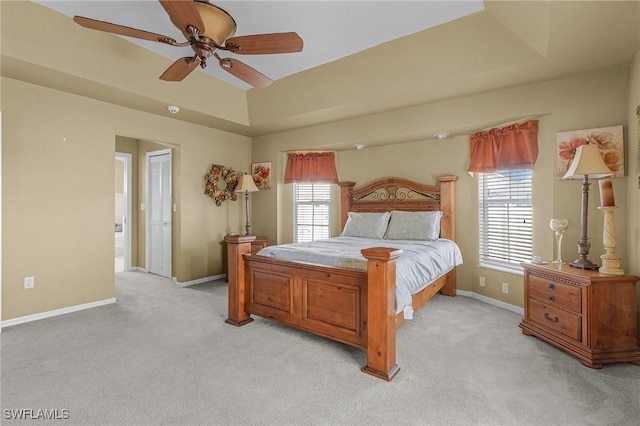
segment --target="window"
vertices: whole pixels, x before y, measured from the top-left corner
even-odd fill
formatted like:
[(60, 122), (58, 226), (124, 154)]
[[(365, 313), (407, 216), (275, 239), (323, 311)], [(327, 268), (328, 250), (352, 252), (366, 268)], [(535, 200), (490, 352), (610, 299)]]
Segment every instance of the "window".
[(330, 234), (331, 202), (330, 194), (331, 190), (330, 184), (326, 184), (294, 183), (294, 242), (305, 242), (329, 238)]
[(521, 270), (519, 263), (532, 258), (532, 206), (531, 202), (532, 186), (532, 170), (512, 170), (479, 175), (479, 225), (480, 265), (485, 266)]

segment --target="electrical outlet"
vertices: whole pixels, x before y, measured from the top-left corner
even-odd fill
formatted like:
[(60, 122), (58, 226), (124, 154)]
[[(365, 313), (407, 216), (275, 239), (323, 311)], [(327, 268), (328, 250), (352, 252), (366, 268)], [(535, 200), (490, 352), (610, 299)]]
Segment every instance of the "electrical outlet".
[(485, 277), (481, 276), (479, 278), (479, 286), (481, 287), (485, 287), (486, 283), (485, 285)]
[(35, 279), (32, 275), (31, 277), (25, 277), (24, 280), (24, 289), (30, 289), (34, 288), (35, 283)]
[(509, 294), (509, 284), (507, 283), (502, 283), (502, 293), (507, 294)]

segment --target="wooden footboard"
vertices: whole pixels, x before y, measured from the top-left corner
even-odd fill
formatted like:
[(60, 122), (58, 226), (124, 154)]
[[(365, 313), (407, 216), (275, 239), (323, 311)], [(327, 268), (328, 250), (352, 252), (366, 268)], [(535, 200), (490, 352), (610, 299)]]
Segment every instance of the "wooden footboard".
[[(367, 353), (367, 364), (361, 371), (390, 382), (400, 369), (396, 361), (396, 330), (404, 321), (403, 313), (396, 314), (395, 274), (396, 270), (396, 260), (403, 250), (387, 248), (372, 248), (361, 251), (368, 262), (367, 271), (340, 268), (281, 260), (263, 256), (248, 254), (253, 237), (228, 236), (224, 239), (228, 243), (229, 261), (229, 316), (226, 322), (238, 327), (252, 321), (251, 314), (266, 318), (337, 341), (365, 349)], [(455, 270), (453, 270), (413, 296), (413, 305), (416, 310), (440, 291), (444, 294), (455, 295)]]
[(293, 262), (255, 255), (247, 254), (254, 236), (227, 236), (229, 264), (229, 316), (226, 322), (233, 325), (240, 326), (250, 322), (253, 314), (351, 345), (365, 349), (367, 353), (367, 365), (363, 368), (364, 372), (386, 380), (391, 380), (400, 369), (396, 363), (395, 263), (402, 250), (386, 248), (372, 248), (361, 251), (368, 262), (368, 271), (364, 271)]

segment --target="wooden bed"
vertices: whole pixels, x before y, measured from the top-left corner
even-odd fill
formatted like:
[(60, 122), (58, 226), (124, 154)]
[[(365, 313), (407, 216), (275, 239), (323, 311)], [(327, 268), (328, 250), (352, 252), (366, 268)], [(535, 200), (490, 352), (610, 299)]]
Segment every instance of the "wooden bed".
[[(403, 312), (396, 314), (396, 301), (395, 282), (396, 260), (403, 251), (384, 247), (384, 240), (380, 240), (380, 246), (362, 250), (362, 254), (367, 260), (367, 271), (295, 262), (250, 254), (253, 236), (227, 236), (229, 293), (227, 323), (237, 326), (242, 326), (252, 321), (251, 314), (266, 318), (334, 340), (365, 349), (367, 353), (367, 364), (361, 371), (390, 382), (400, 369), (396, 361), (396, 329), (404, 320)], [(356, 190), (354, 182), (341, 182), (341, 221), (343, 229), (347, 219), (347, 212), (381, 212), (394, 210), (417, 211), (443, 211), (441, 222), (441, 237), (455, 241), (455, 176), (438, 176), (439, 186), (424, 185), (400, 178), (388, 178), (376, 181)], [(438, 292), (450, 296), (456, 296), (456, 277), (455, 268), (412, 297), (414, 311), (418, 309)]]

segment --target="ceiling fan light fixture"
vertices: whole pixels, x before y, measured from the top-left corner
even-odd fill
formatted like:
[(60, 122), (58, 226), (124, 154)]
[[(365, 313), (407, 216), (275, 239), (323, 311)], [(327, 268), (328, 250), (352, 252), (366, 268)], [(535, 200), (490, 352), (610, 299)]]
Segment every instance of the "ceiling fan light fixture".
[(177, 114), (180, 110), (180, 108), (178, 106), (170, 105), (168, 107), (167, 105), (167, 110), (172, 114)]
[(445, 132), (439, 132), (434, 134), (434, 136), (439, 140), (443, 140), (447, 139), (450, 134), (451, 133)]

